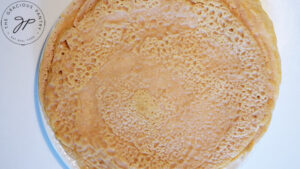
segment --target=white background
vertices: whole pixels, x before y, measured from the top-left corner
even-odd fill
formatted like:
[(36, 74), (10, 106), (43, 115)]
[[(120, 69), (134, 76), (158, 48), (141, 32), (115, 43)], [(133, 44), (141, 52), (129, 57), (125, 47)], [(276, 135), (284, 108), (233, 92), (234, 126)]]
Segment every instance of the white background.
[[(21, 46), (12, 43), (5, 38), (2, 32), (0, 32), (0, 168), (7, 169), (59, 169), (61, 168), (49, 150), (41, 134), (37, 121), (34, 103), (34, 78), (36, 66), (41, 48), (47, 34), (59, 15), (71, 0), (30, 0), (39, 6), (44, 13), (46, 20), (46, 25), (45, 30), (40, 39), (31, 45)], [(264, 6), (273, 21), (278, 40), (278, 45), (281, 57), (282, 65), (282, 81), (279, 98), (274, 112), (272, 121), (269, 130), (253, 150), (240, 168), (243, 169), (300, 169), (300, 63), (300, 0), (263, 0)], [(0, 0), (0, 13), (2, 14), (6, 7), (16, 0)]]

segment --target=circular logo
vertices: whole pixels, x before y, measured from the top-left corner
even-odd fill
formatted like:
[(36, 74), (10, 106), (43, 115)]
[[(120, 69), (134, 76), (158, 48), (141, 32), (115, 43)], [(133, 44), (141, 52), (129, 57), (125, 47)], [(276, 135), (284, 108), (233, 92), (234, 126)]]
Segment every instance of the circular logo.
[(25, 1), (18, 1), (8, 6), (5, 10), (2, 16), (1, 21), (1, 27), (4, 34), (10, 41), (16, 44), (23, 45), (29, 44), (35, 42), (42, 34), (44, 30), (45, 25), (45, 21), (43, 13), (39, 7), (35, 4), (31, 2)]

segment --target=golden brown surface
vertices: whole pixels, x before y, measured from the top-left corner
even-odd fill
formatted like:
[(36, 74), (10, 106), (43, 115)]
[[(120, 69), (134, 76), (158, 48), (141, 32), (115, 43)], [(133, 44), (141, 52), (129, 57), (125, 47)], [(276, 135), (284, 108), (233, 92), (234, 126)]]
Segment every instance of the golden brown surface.
[(251, 149), (254, 143), (260, 138), (267, 128), (278, 92), (280, 80), (280, 63), (276, 45), (276, 39), (271, 22), (262, 9), (258, 0), (143, 0), (136, 1), (124, 0), (110, 1), (106, 0), (76, 0), (67, 8), (49, 38), (41, 65), (39, 81), (40, 95), (48, 121), (56, 136), (66, 150), (77, 162), (80, 168), (222, 168)]

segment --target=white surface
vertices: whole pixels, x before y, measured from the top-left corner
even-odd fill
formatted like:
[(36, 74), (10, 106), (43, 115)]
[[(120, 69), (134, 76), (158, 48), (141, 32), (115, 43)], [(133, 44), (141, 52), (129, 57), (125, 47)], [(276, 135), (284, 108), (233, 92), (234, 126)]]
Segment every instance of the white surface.
[[(37, 121), (34, 103), (34, 78), (36, 66), (41, 48), (48, 32), (51, 27), (57, 19), (59, 15), (70, 1), (71, 0), (30, 0), (41, 8), (45, 16), (46, 22), (45, 31), (39, 40), (32, 44), (24, 46), (17, 45), (12, 43), (6, 39), (1, 30), (0, 35), (0, 117), (0, 169), (60, 169), (60, 166), (55, 159), (49, 150), (41, 134)], [(1, 15), (7, 6), (18, 0), (0, 0), (0, 11)]]
[[(40, 39), (36, 42), (27, 46), (21, 46), (13, 44), (5, 38), (1, 31), (0, 36), (0, 141), (0, 168), (7, 169), (59, 169), (60, 167), (49, 150), (41, 134), (37, 121), (34, 104), (34, 78), (36, 66), (40, 50), (49, 30), (59, 15), (71, 0), (30, 0), (39, 6), (44, 13), (46, 20), (46, 24), (45, 31)], [(241, 167), (241, 169), (300, 169), (300, 112), (299, 108), (300, 104), (300, 0), (264, 0), (267, 9), (274, 23), (278, 40), (278, 44), (282, 62), (282, 84), (280, 90), (280, 94), (269, 130), (257, 145)], [(16, 1), (12, 0), (0, 0), (0, 13), (2, 13), (7, 6)]]

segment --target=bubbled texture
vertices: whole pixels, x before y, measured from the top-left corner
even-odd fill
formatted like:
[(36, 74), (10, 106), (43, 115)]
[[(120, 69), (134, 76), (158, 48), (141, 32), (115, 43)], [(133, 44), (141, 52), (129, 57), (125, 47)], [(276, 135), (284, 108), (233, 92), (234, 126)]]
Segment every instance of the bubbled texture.
[(230, 11), (222, 1), (210, 0), (187, 1), (183, 0), (170, 1), (160, 0), (113, 0), (115, 1), (103, 0), (98, 2), (74, 26), (64, 31), (57, 41), (44, 95), (44, 109), (57, 138), (70, 155), (75, 159), (81, 168), (217, 168), (232, 160), (244, 150), (254, 138), (259, 128), (265, 125), (271, 114), (266, 109), (274, 93), (270, 80), (269, 60), (262, 48), (257, 43), (247, 28)]

